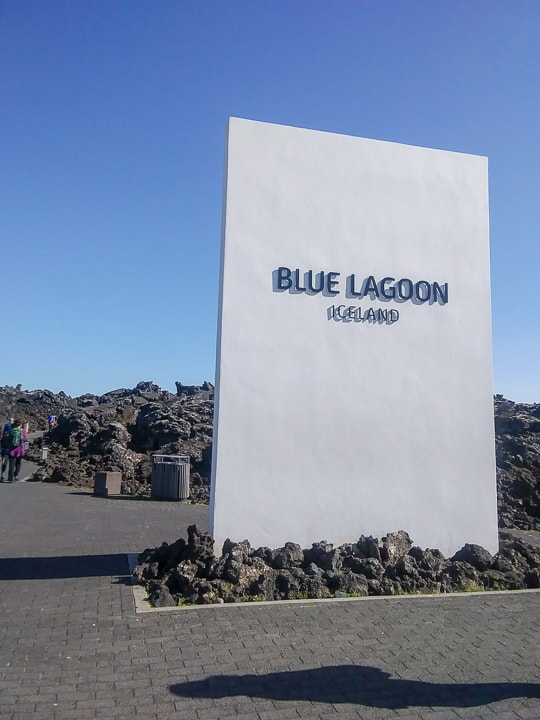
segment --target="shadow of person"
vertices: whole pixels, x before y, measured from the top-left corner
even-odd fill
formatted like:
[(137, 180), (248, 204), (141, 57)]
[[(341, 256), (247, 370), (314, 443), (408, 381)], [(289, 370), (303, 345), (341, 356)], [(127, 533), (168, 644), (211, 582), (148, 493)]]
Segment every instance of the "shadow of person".
[(414, 706), (425, 706), (472, 707), (512, 698), (540, 698), (540, 684), (498, 682), (490, 683), (443, 683), (391, 678), (390, 674), (377, 668), (366, 666), (340, 665), (310, 669), (262, 674), (232, 675), (216, 675), (200, 681), (177, 683), (170, 686), (170, 691), (177, 695), (193, 698), (221, 698), (231, 696), (259, 697), (274, 700), (305, 701), (325, 703), (352, 703), (381, 708), (396, 709)]

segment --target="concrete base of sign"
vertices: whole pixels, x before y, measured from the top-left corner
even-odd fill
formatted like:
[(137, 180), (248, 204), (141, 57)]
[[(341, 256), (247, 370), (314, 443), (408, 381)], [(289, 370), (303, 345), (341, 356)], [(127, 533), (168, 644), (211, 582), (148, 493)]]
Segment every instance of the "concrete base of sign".
[(94, 478), (94, 485), (93, 492), (94, 496), (105, 497), (109, 495), (117, 495), (121, 494), (122, 472), (107, 471), (109, 472), (96, 472)]

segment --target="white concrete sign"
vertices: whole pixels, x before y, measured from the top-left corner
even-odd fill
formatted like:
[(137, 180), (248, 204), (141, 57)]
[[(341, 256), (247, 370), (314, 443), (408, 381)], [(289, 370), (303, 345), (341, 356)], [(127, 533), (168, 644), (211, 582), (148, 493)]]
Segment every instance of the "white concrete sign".
[(291, 540), (307, 547), (319, 539), (339, 544), (356, 540), (362, 534), (382, 535), (400, 529), (407, 530), (416, 544), (452, 554), (467, 541), (495, 551), (498, 545), (492, 383), (487, 158), (237, 119), (229, 120), (217, 362), (215, 426), (210, 528), (219, 552), (226, 537), (276, 548)]

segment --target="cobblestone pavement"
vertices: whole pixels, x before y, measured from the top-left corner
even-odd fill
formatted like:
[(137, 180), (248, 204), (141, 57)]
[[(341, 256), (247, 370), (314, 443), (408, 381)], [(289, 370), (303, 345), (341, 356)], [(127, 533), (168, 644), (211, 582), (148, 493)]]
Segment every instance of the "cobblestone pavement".
[(207, 509), (179, 503), (121, 499), (100, 499), (74, 489), (31, 483), (0, 485), (0, 604), (2, 615), (0, 634), (0, 717), (12, 720), (82, 720), (86, 718), (165, 720), (288, 720), (298, 718), (323, 720), (401, 718), (429, 720), (540, 718), (540, 593), (485, 594), (454, 597), (367, 599), (340, 602), (229, 606), (136, 614), (125, 555), (184, 535), (188, 523), (206, 527)]

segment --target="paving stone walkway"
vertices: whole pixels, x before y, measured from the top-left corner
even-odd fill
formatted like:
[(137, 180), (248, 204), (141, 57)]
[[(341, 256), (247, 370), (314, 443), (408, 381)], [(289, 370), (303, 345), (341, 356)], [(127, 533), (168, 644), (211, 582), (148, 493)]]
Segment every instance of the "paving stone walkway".
[(206, 528), (207, 509), (181, 503), (120, 499), (100, 499), (79, 490), (28, 482), (0, 486), (0, 718), (15, 720), (82, 720), (86, 718), (165, 720), (291, 720), (296, 718), (319, 720), (402, 718), (428, 720), (540, 718), (540, 593), (488, 594), (454, 597), (369, 599), (342, 602), (228, 606), (136, 614), (126, 555), (183, 535), (190, 522)]

